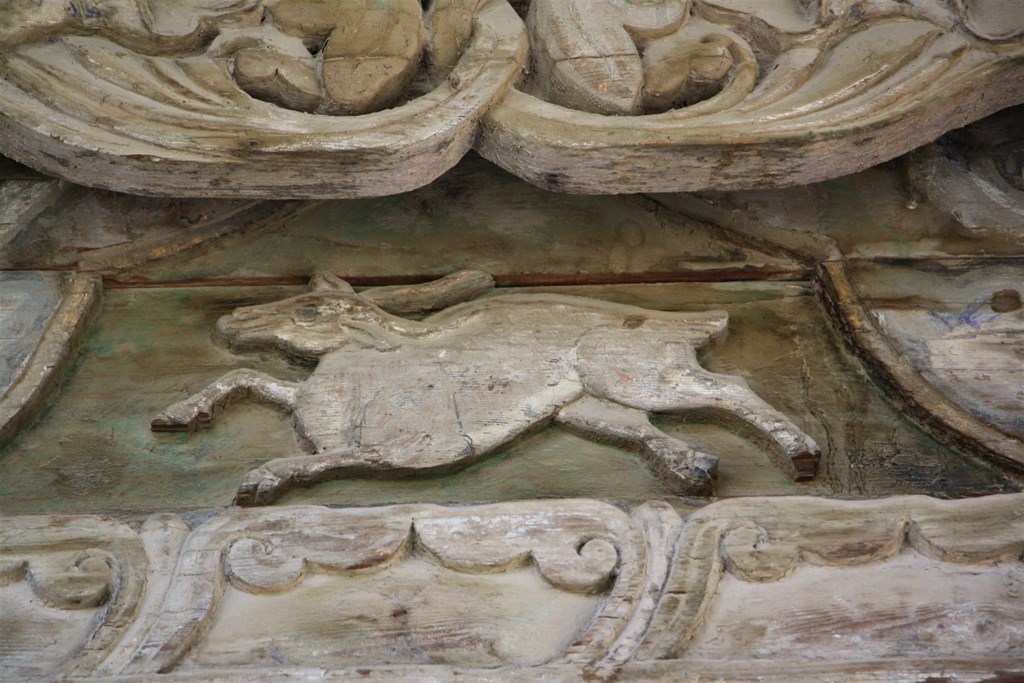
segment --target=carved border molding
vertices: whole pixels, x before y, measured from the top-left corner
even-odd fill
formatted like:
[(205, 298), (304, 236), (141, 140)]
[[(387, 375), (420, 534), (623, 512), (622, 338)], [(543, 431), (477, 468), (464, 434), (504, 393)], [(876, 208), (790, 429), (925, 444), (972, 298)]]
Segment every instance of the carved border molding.
[(10, 439), (46, 398), (48, 391), (59, 377), (82, 335), (91, 316), (98, 306), (101, 298), (102, 284), (99, 276), (75, 274), (61, 274), (62, 297), (29, 361), (7, 391), (0, 398), (0, 444)]
[(886, 395), (942, 438), (969, 452), (973, 452), (1002, 466), (1018, 472), (1024, 471), (1024, 443), (977, 418), (927, 382), (878, 328), (849, 278), (845, 262), (831, 261), (820, 264), (817, 286), (828, 317), (849, 346), (886, 390)]
[[(355, 676), (372, 680), (453, 680), (463, 677), (515, 680), (525, 676), (566, 680), (646, 680), (657, 676), (689, 681), (718, 676), (736, 680), (765, 680), (758, 662), (705, 660), (690, 656), (692, 639), (706, 624), (711, 607), (726, 589), (725, 575), (746, 583), (768, 583), (800, 576), (800, 566), (856, 568), (884, 562), (909, 551), (939, 564), (1012, 569), (1024, 553), (1024, 493), (955, 501), (908, 496), (868, 501), (839, 501), (808, 497), (750, 498), (717, 502), (683, 519), (664, 503), (647, 503), (628, 516), (610, 505), (586, 500), (538, 501), (447, 508), (427, 504), (341, 510), (307, 506), (222, 511), (190, 530), (182, 518), (169, 514), (151, 516), (135, 531), (122, 523), (90, 516), (0, 518), (0, 590), (12, 581), (27, 580), (46, 603), (62, 609), (99, 608), (99, 622), (79, 654), (51, 675), (127, 680), (147, 679), (160, 672), (170, 680), (242, 680), (303, 675), (325, 680)], [(561, 656), (541, 665), (487, 668), (387, 664), (332, 668), (317, 660), (300, 669), (293, 666), (207, 667), (183, 660), (217, 627), (213, 620), (229, 587), (258, 599), (294, 589), (313, 575), (363, 575), (383, 571), (415, 554), (452, 572), (491, 575), (531, 566), (554, 589), (598, 597), (597, 612)], [(1021, 661), (961, 657), (872, 660), (799, 661), (774, 659), (769, 680), (820, 680), (823, 671), (851, 680), (916, 679), (933, 671), (962, 680), (977, 680), (980, 669), (1019, 671)]]
[(685, 654), (689, 642), (703, 624), (726, 571), (745, 581), (770, 582), (782, 579), (804, 563), (822, 566), (861, 566), (886, 560), (909, 548), (939, 562), (970, 564), (1020, 560), (1024, 545), (1024, 496), (1012, 494), (957, 501), (942, 501), (922, 496), (907, 496), (868, 501), (842, 502), (810, 497), (783, 497), (775, 499), (735, 499), (716, 503), (687, 518), (679, 543), (674, 571), (667, 584), (661, 608), (650, 626), (650, 635), (638, 652), (637, 659), (672, 659)]
[[(207, 52), (179, 58), (139, 55), (95, 35), (89, 24), (51, 37), (44, 28), (14, 41), (0, 58), (0, 152), (40, 170), (86, 185), (151, 195), (280, 198), (360, 197), (400, 193), (430, 183), (472, 148), (514, 174), (547, 189), (580, 193), (666, 192), (787, 186), (814, 182), (861, 170), (909, 151), (948, 131), (1024, 100), (1024, 38), (1012, 26), (1020, 11), (996, 0), (965, 4), (940, 0), (863, 4), (777, 0), (767, 9), (742, 0), (663, 0), (656, 8), (631, 0), (588, 14), (538, 0), (519, 16), (506, 0), (434, 0), (424, 18), (430, 30), (431, 91), (390, 109), (350, 116), (303, 113), (251, 97), (232, 81), (223, 53), (230, 40), (217, 38)], [(629, 82), (635, 93), (614, 97)]]
[(646, 553), (642, 536), (625, 515), (608, 505), (589, 501), (509, 503), (460, 509), (418, 505), (358, 510), (334, 510), (307, 506), (260, 510), (233, 509), (194, 531), (182, 548), (167, 596), (156, 618), (141, 641), (123, 673), (140, 674), (172, 671), (209, 627), (209, 622), (229, 582), (251, 592), (272, 592), (297, 584), (311, 571), (340, 573), (379, 567), (400, 560), (413, 542), (423, 547), (445, 567), (457, 571), (492, 573), (533, 562), (547, 582), (565, 591), (588, 592), (613, 583), (604, 604), (585, 633), (579, 636), (562, 658), (567, 663), (585, 663), (606, 649), (619, 634), (627, 617), (637, 609), (636, 596), (644, 581)]
[(116, 521), (90, 516), (63, 517), (53, 516), (0, 518), (0, 587), (14, 581), (27, 580), (35, 593), (45, 605), (67, 610), (99, 608), (91, 633), (77, 655), (51, 674), (55, 676), (81, 676), (93, 671), (112, 651), (138, 617), (150, 572), (149, 560), (141, 537), (129, 527)]

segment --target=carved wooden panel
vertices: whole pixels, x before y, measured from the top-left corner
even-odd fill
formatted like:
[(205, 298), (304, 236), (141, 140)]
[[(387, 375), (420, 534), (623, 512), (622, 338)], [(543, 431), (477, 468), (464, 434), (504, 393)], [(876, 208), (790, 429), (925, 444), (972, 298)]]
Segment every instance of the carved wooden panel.
[[(539, 501), (461, 508), (416, 505), (342, 510), (305, 506), (219, 512), (193, 525), (174, 515), (154, 515), (133, 528), (98, 517), (11, 517), (0, 521), (0, 598), (20, 627), (0, 631), (0, 675), (11, 676), (180, 674), (185, 677), (240, 680), (267, 673), (312, 671), (399, 678), (500, 675), (608, 678), (698, 674), (729, 664), (742, 680), (752, 660), (773, 661), (780, 669), (809, 664), (833, 672), (846, 661), (893, 675), (913, 659), (958, 672), (1021, 658), (1021, 601), (1024, 498), (1014, 495), (945, 503), (917, 496), (851, 503), (808, 498), (754, 498), (716, 503), (684, 519), (663, 503), (646, 504), (628, 515), (609, 505), (586, 500)], [(965, 650), (963, 629), (983, 635)], [(64, 648), (55, 651), (47, 642), (58, 633)], [(787, 604), (764, 600), (769, 590)]]
[[(190, 431), (209, 426), (228, 400), (243, 394), (293, 413), (299, 442), (310, 455), (277, 458), (245, 476), (234, 501), (240, 505), (267, 504), (291, 488), (358, 474), (405, 476), (451, 471), (489, 456), (528, 433), (553, 422), (588, 438), (616, 443), (638, 453), (677, 495), (709, 495), (717, 477), (718, 459), (656, 428), (650, 421), (650, 413), (698, 413), (745, 426), (776, 455), (780, 465), (797, 480), (812, 479), (821, 451), (809, 436), (750, 390), (741, 378), (713, 374), (698, 366), (696, 350), (724, 333), (728, 318), (724, 311), (673, 315), (568, 296), (515, 294), (478, 298), (493, 287), (493, 278), (480, 271), (463, 271), (426, 284), (372, 288), (357, 294), (349, 284), (326, 272), (313, 278), (310, 292), (263, 305), (240, 307), (217, 321), (217, 332), (236, 350), (273, 350), (317, 365), (304, 382), (289, 382), (246, 368), (231, 371), (198, 392), (165, 408), (151, 422), (153, 431)], [(433, 312), (419, 321), (398, 316)]]
[[(982, 500), (942, 502), (917, 497), (846, 503), (810, 499), (738, 500), (713, 505), (689, 518), (683, 530), (677, 564), (651, 632), (636, 657), (678, 657), (693, 664), (738, 663), (747, 658), (784, 669), (814, 661), (825, 671), (841, 669), (844, 662), (912, 660), (923, 671), (946, 651), (960, 661), (985, 660), (993, 669), (1021, 657), (1020, 610), (1024, 605), (1020, 593), (1020, 497), (998, 496)], [(773, 607), (766, 612), (763, 601), (771, 586)], [(989, 530), (986, 525), (997, 520), (1001, 527)]]
[[(233, 350), (215, 336), (217, 320), (242, 305), (267, 304), (304, 293), (305, 286), (109, 287), (99, 314), (83, 342), (81, 355), (45, 414), (22, 430), (0, 455), (8, 476), (0, 479), (0, 504), (5, 512), (132, 510), (230, 505), (244, 474), (275, 458), (304, 453), (289, 415), (261, 403), (240, 401), (227, 407), (211, 428), (189, 433), (153, 433), (149, 424), (164, 408), (204, 388), (231, 370), (248, 368), (291, 383), (308, 379), (310, 367), (294, 364), (277, 352)], [(730, 320), (724, 336), (711, 342), (700, 363), (711, 372), (742, 377), (755, 393), (798, 426), (823, 448), (817, 478), (797, 483), (774, 461), (769, 450), (733, 427), (724, 428), (698, 415), (654, 415), (654, 424), (662, 431), (720, 459), (715, 495), (890, 495), (909, 492), (963, 496), (1016, 490), (1017, 482), (978, 459), (955, 451), (901, 415), (830, 335), (829, 325), (806, 283), (728, 283), (540, 288), (537, 293), (582, 296), (661, 311), (726, 310)], [(285, 494), (281, 502), (363, 505), (405, 502), (479, 502), (579, 495), (639, 502), (664, 497), (686, 507), (643, 460), (615, 446), (583, 438), (554, 426), (525, 436), (492, 457), (448, 474), (384, 479), (359, 473)]]
[[(1014, 3), (697, 1), (292, 3), (284, 0), (191, 1), (193, 14), (137, 1), (11, 2), (0, 9), (0, 126), (37, 166), (172, 197), (139, 197), (70, 185), (0, 158), (0, 522), (0, 678), (15, 680), (626, 680), (1017, 680), (1024, 671), (1021, 289), (1019, 106), (891, 162), (816, 185), (771, 189), (879, 160), (1020, 96), (1021, 16)], [(473, 155), (432, 183), (399, 196), (335, 199), (415, 187), (453, 163), (473, 144), (539, 183), (590, 192), (748, 186), (749, 190), (592, 197), (548, 193)]]

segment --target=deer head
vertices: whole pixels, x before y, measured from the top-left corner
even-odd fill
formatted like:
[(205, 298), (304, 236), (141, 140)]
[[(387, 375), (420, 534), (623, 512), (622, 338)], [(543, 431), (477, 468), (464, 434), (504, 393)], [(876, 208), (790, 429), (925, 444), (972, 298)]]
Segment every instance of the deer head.
[(301, 361), (314, 362), (325, 354), (350, 344), (386, 351), (398, 348), (404, 339), (430, 334), (436, 329), (432, 324), (400, 317), (394, 313), (413, 314), (436, 310), (473, 297), (494, 286), (491, 276), (478, 271), (463, 271), (423, 285), (372, 288), (358, 293), (346, 282), (329, 273), (319, 273), (312, 278), (309, 292), (270, 303), (238, 308), (218, 320), (217, 329), (234, 350), (275, 349)]

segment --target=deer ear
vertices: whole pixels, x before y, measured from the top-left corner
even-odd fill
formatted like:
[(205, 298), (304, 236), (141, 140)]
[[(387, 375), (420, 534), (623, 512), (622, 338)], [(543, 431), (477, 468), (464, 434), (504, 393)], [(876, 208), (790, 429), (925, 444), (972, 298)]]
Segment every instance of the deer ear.
[(400, 315), (425, 313), (441, 309), (480, 296), (494, 287), (494, 279), (488, 274), (482, 271), (468, 270), (454, 273), (443, 278), (422, 284), (379, 287), (364, 290), (359, 294), (363, 299), (375, 304), (387, 312)]
[(350, 284), (330, 273), (325, 271), (317, 271), (310, 280), (309, 286), (312, 291), (331, 291), (347, 293), (355, 293)]

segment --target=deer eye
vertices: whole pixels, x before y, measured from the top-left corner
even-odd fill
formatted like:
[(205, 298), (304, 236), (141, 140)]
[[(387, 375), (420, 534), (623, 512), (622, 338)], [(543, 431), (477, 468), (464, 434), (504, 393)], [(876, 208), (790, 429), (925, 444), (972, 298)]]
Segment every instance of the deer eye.
[(319, 317), (319, 309), (314, 305), (308, 305), (300, 307), (296, 311), (296, 319), (303, 321), (312, 321)]

